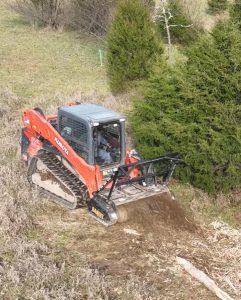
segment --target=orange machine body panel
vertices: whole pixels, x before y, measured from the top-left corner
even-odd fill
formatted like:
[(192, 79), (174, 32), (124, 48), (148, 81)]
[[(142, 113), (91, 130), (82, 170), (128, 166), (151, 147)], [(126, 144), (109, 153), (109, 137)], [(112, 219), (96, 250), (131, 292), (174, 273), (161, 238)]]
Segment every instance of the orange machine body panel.
[(35, 156), (38, 152), (43, 146), (43, 144), (40, 137), (42, 137), (55, 147), (70, 164), (73, 168), (80, 176), (84, 183), (88, 189), (90, 197), (92, 197), (94, 192), (100, 189), (103, 184), (103, 178), (102, 173), (98, 165), (92, 166), (86, 163), (84, 159), (77, 155), (73, 149), (50, 123), (49, 121), (57, 119), (57, 116), (55, 115), (48, 116), (46, 119), (33, 109), (23, 111), (23, 124), (26, 129), (25, 134), (28, 138), (30, 142), (27, 153), (32, 157)]

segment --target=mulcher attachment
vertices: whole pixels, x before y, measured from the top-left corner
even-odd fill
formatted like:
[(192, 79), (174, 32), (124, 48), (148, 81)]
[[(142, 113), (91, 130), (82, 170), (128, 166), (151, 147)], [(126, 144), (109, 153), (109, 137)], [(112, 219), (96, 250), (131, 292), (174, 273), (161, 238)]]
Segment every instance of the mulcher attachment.
[[(91, 215), (101, 223), (107, 226), (115, 224), (117, 222), (122, 222), (128, 220), (128, 204), (135, 201), (138, 208), (138, 201), (152, 201), (157, 196), (161, 201), (163, 195), (171, 200), (172, 196), (167, 185), (177, 164), (182, 164), (183, 162), (176, 153), (149, 160), (144, 160), (129, 164), (120, 166), (114, 174), (98, 192), (96, 192), (94, 198), (88, 202), (88, 208)], [(135, 168), (139, 170), (139, 176), (131, 177), (132, 172)], [(152, 164), (158, 164), (157, 172), (154, 168)], [(133, 205), (131, 205), (132, 209), (133, 211)]]

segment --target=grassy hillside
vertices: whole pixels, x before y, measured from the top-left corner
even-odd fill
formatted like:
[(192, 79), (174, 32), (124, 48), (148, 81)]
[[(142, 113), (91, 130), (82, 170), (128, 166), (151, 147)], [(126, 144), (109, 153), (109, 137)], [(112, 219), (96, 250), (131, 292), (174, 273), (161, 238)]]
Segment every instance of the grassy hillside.
[(28, 97), (62, 95), (72, 95), (75, 93), (96, 90), (103, 94), (108, 92), (108, 88), (106, 80), (105, 68), (100, 66), (99, 51), (103, 46), (100, 42), (82, 37), (77, 33), (69, 32), (53, 32), (44, 28), (37, 30), (29, 25), (27, 22), (7, 11), (4, 6), (5, 1), (1, 0), (0, 5), (0, 55), (1, 59), (0, 64), (0, 86), (11, 90), (19, 96)]
[[(221, 222), (209, 226), (210, 219), (216, 219), (224, 210), (217, 211), (215, 202), (210, 206), (210, 198), (205, 194), (190, 187), (173, 183), (172, 187), (178, 198), (190, 211), (184, 211), (177, 203), (173, 212), (167, 207), (153, 217), (147, 214), (141, 215), (135, 220), (108, 228), (103, 227), (90, 217), (85, 210), (69, 211), (52, 203), (47, 197), (39, 194), (38, 190), (31, 189), (26, 179), (26, 166), (19, 161), (19, 139), (21, 124), (21, 112), (24, 107), (40, 106), (51, 112), (58, 106), (72, 98), (101, 102), (107, 106), (122, 111), (126, 109), (128, 98), (124, 96), (116, 98), (110, 94), (104, 67), (101, 67), (98, 57), (99, 42), (81, 37), (77, 33), (67, 32), (52, 32), (45, 29), (35, 29), (18, 17), (4, 9), (4, 0), (0, 0), (0, 137), (1, 141), (0, 174), (0, 299), (6, 300), (25, 299), (43, 300), (54, 299), (61, 300), (78, 299), (142, 300), (151, 299), (216, 299), (211, 293), (187, 274), (176, 264), (175, 257), (179, 255), (186, 258), (208, 274), (226, 291), (238, 299), (241, 292), (239, 288), (240, 232), (230, 228)], [(233, 208), (231, 220), (238, 211)], [(236, 293), (230, 285), (229, 280), (236, 288)], [(135, 229), (139, 235), (130, 234)], [(206, 210), (206, 219), (201, 215)]]

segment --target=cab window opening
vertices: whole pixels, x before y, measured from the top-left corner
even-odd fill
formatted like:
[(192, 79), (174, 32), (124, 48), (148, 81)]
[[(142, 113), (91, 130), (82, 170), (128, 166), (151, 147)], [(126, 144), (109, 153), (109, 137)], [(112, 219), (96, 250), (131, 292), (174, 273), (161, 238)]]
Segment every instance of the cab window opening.
[(114, 123), (104, 124), (102, 124), (94, 128), (93, 133), (94, 147), (94, 151), (95, 163), (96, 163), (102, 166), (112, 164), (119, 163), (121, 158), (121, 127), (119, 123), (115, 122)]

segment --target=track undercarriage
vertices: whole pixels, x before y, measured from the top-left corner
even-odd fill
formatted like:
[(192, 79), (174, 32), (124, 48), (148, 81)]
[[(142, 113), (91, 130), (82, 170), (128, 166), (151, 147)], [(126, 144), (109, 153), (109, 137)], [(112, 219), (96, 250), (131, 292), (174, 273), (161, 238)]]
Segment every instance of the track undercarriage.
[(53, 197), (54, 201), (70, 209), (75, 209), (79, 207), (85, 206), (88, 198), (88, 193), (87, 189), (77, 176), (70, 171), (62, 162), (57, 156), (50, 152), (45, 151), (41, 151), (41, 153), (30, 160), (27, 174), (29, 182), (39, 187), (43, 191), (52, 197)]

